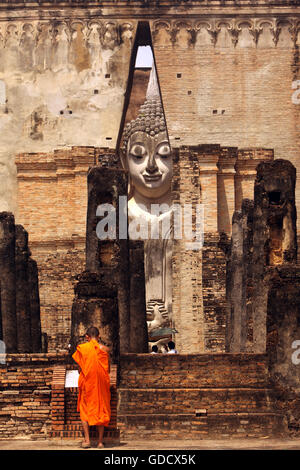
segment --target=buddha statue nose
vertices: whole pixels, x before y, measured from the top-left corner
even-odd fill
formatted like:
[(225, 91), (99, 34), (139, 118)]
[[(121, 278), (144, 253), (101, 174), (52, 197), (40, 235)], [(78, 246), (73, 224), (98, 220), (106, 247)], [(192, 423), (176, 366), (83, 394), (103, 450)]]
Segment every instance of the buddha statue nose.
[(153, 153), (149, 156), (148, 160), (146, 170), (149, 174), (152, 174), (158, 171), (158, 167), (156, 163), (155, 154)]

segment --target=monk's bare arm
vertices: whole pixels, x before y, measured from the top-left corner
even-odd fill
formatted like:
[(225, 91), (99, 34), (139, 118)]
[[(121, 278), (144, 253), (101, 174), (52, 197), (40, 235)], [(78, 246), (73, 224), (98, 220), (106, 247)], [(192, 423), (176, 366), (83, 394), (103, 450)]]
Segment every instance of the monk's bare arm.
[(103, 345), (99, 346), (108, 354), (108, 373), (110, 373), (110, 351), (108, 347)]
[[(78, 348), (77, 349), (75, 353), (72, 357), (75, 362), (79, 373), (81, 373), (81, 368), (78, 362), (78, 357), (77, 357), (79, 353)], [(76, 356), (76, 360), (75, 358)]]

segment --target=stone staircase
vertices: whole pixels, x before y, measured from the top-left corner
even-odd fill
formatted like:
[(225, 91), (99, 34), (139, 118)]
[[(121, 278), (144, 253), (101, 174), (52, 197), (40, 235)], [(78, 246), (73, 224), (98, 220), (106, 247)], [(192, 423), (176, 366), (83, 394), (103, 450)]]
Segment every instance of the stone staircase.
[(285, 417), (276, 406), (276, 392), (270, 384), (266, 356), (253, 354), (148, 355), (126, 354), (121, 357), (120, 374), (120, 383), (118, 389), (118, 427), (123, 438), (154, 436), (160, 439), (171, 437), (177, 438), (246, 437), (280, 436), (286, 432), (286, 424)]

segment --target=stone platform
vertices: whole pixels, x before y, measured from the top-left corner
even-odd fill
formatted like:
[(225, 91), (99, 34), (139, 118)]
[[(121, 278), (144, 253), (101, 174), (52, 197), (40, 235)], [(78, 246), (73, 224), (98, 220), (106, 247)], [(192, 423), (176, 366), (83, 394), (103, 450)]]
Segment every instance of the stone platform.
[[(65, 375), (67, 369), (75, 369), (76, 365), (67, 352), (38, 354), (11, 354), (6, 356), (5, 363), (0, 364), (0, 440), (21, 438), (36, 439), (54, 438), (59, 439), (74, 439), (82, 437), (82, 432), (79, 415), (76, 411), (78, 388), (65, 388)], [(117, 421), (117, 392), (116, 388), (117, 372), (116, 366), (111, 365), (111, 403), (112, 413), (110, 425), (105, 429), (104, 443), (119, 443), (119, 432), (116, 427)], [(92, 438), (94, 433), (91, 428)]]
[[(106, 430), (105, 441), (108, 446), (126, 439), (142, 440), (152, 435), (154, 439), (187, 439), (281, 437), (288, 437), (292, 434), (288, 426), (280, 392), (273, 387), (269, 375), (267, 355), (257, 354), (238, 354), (217, 353), (211, 354), (166, 355), (126, 354), (121, 356), (118, 368), (112, 367), (111, 379), (112, 389), (112, 421)], [(56, 439), (68, 441), (80, 439), (82, 435), (79, 416), (76, 410), (77, 388), (64, 388), (66, 370), (75, 367), (68, 353), (52, 354), (28, 354), (8, 355), (5, 364), (0, 364), (0, 440), (24, 438), (31, 439)]]
[(284, 414), (277, 406), (277, 392), (270, 383), (266, 356), (257, 354), (149, 355), (137, 355), (130, 354), (121, 356), (120, 381), (118, 389), (118, 424), (122, 437), (137, 437), (142, 435), (169, 436), (176, 439), (185, 438), (238, 437), (281, 436), (288, 432)]

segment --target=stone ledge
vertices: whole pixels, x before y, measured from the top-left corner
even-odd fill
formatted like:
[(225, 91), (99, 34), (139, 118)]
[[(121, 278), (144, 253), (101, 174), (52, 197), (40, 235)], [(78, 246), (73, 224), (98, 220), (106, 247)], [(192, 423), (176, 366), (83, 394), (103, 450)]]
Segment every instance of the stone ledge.
[[(50, 0), (41, 0), (37, 1), (31, 0), (0, 0), (0, 6), (3, 7), (9, 5), (9, 8), (32, 8), (37, 7), (41, 8), (52, 7), (61, 8), (66, 7), (70, 8), (89, 7), (107, 8), (111, 10), (120, 9), (120, 7), (129, 11), (140, 8), (143, 12), (151, 10), (159, 11), (163, 9), (169, 10), (170, 8), (183, 7), (187, 4), (189, 8), (196, 8), (200, 6), (223, 6), (233, 6), (233, 2), (229, 0), (166, 0), (104, 0), (100, 1), (90, 0), (55, 0), (55, 2)], [(272, 6), (284, 7), (289, 6), (295, 7), (295, 1), (291, 0), (274, 0)], [(254, 6), (269, 7), (271, 2), (267, 0), (262, 0)], [(249, 0), (240, 0), (238, 7), (249, 6)]]
[(222, 363), (225, 360), (229, 360), (237, 363), (242, 362), (246, 362), (250, 360), (255, 361), (260, 361), (266, 363), (268, 358), (266, 354), (254, 353), (236, 353), (214, 352), (216, 353), (176, 354), (167, 354), (149, 355), (149, 353), (142, 354), (130, 353), (124, 353), (120, 356), (120, 360), (134, 360), (138, 362), (146, 361), (148, 363), (154, 361), (164, 361), (171, 360), (177, 362), (187, 362), (187, 363), (191, 360), (196, 360), (204, 363), (206, 361), (212, 362), (217, 361)]
[(165, 435), (171, 436), (175, 436), (180, 439), (186, 438), (187, 433), (192, 440), (199, 435), (206, 437), (221, 437), (230, 430), (230, 437), (235, 436), (247, 437), (271, 436), (284, 435), (286, 423), (283, 415), (276, 413), (222, 413), (212, 414), (200, 417), (196, 417), (192, 414), (167, 414), (144, 415), (140, 414), (136, 415), (119, 416), (118, 426), (120, 429), (121, 437), (131, 438), (137, 436), (141, 437), (151, 433), (151, 435), (159, 435), (160, 439)]
[(0, 363), (0, 370), (8, 367), (15, 366), (23, 366), (27, 365), (31, 366), (50, 365), (60, 363), (65, 363), (70, 361), (70, 357), (68, 351), (64, 352), (42, 353), (11, 354), (7, 354), (5, 358), (5, 363)]

